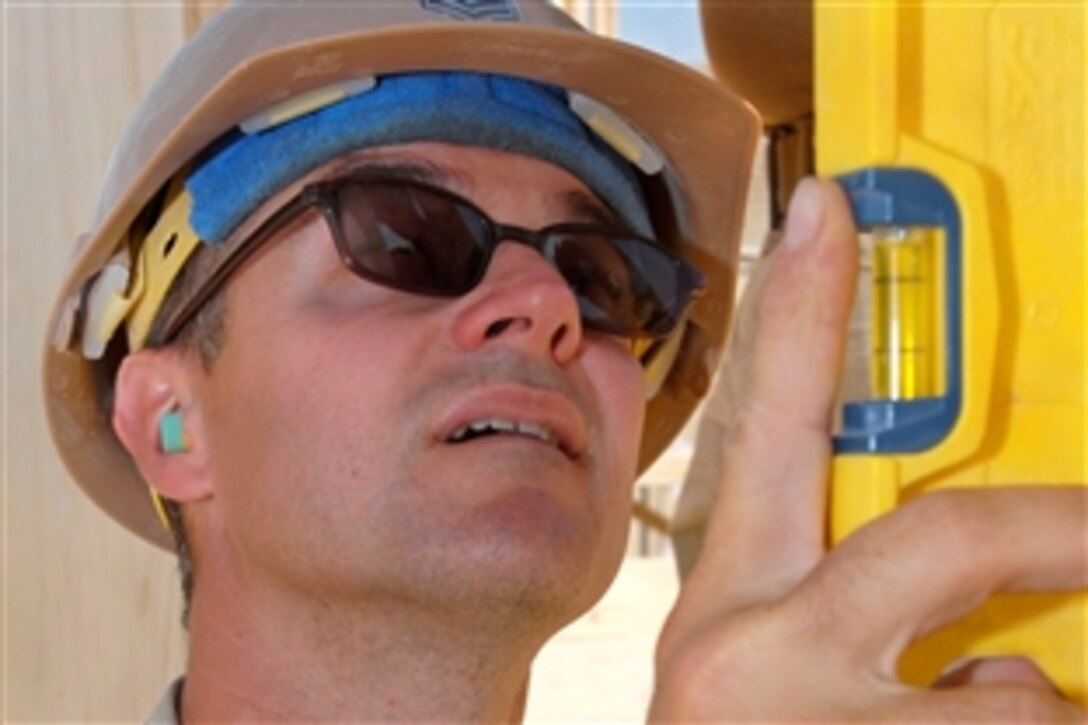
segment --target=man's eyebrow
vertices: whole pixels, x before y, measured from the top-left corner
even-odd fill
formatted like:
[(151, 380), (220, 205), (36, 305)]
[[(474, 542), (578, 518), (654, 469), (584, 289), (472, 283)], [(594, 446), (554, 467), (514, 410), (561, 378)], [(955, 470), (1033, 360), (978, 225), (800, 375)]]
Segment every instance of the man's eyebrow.
[(376, 174), (394, 179), (424, 183), (445, 188), (464, 189), (471, 185), (469, 180), (458, 171), (443, 167), (423, 159), (385, 159), (378, 157), (358, 159), (346, 158), (343, 163), (328, 167), (322, 175), (325, 180), (355, 173)]
[(563, 195), (563, 201), (569, 212), (574, 218), (580, 221), (584, 220), (596, 224), (615, 229), (627, 229), (628, 227), (616, 213), (596, 196), (589, 192), (581, 190), (570, 190)]
[[(420, 182), (444, 188), (459, 189), (467, 188), (471, 183), (468, 177), (456, 170), (443, 167), (424, 159), (406, 159), (402, 156), (372, 156), (348, 155), (337, 159), (303, 177), (286, 190), (262, 201), (261, 206), (233, 230), (227, 238), (227, 242), (246, 238), (265, 221), (283, 202), (283, 198), (289, 193), (297, 196), (301, 189), (310, 184), (330, 181), (357, 173), (374, 174), (397, 180)], [(278, 200), (278, 205), (270, 210), (268, 206), (272, 200)]]
[[(321, 175), (321, 180), (332, 179), (352, 173), (372, 173), (400, 180), (424, 183), (463, 193), (472, 188), (473, 182), (471, 178), (457, 170), (442, 166), (425, 159), (383, 158), (379, 156), (371, 158), (345, 158), (339, 163), (327, 167)], [(560, 202), (572, 221), (595, 224), (614, 229), (628, 229), (628, 225), (609, 207), (590, 191), (579, 189), (573, 189), (560, 194)]]

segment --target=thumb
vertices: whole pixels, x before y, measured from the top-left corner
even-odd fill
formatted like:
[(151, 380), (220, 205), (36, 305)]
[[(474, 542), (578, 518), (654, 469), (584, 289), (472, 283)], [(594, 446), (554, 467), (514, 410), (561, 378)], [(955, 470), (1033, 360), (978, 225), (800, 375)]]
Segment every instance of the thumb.
[(727, 387), (717, 396), (725, 410), (716, 412), (724, 430), (720, 445), (719, 490), (701, 555), (687, 584), (680, 608), (689, 610), (681, 618), (717, 617), (732, 609), (777, 597), (800, 581), (823, 556), (825, 491), (830, 451), (830, 426), (857, 272), (856, 232), (845, 196), (835, 182), (811, 178), (800, 183), (791, 203), (783, 240), (753, 274), (739, 312), (720, 384)]

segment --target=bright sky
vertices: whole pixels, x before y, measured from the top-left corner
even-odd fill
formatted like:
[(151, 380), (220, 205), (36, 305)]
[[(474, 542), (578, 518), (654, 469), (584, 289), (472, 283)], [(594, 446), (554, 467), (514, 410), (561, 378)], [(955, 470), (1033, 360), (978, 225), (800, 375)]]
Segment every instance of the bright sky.
[(706, 66), (706, 59), (699, 22), (698, 3), (694, 0), (622, 0), (617, 9), (618, 34), (624, 40), (655, 50), (685, 63), (698, 66)]

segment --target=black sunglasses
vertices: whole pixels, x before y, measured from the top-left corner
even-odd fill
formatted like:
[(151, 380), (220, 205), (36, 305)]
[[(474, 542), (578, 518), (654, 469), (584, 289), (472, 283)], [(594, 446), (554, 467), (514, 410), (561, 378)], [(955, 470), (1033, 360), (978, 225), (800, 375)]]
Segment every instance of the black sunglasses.
[(457, 296), (470, 291), (483, 277), (495, 248), (503, 241), (522, 243), (535, 249), (563, 276), (575, 295), (584, 326), (601, 332), (630, 338), (663, 337), (673, 330), (691, 299), (705, 286), (704, 274), (669, 249), (649, 239), (591, 224), (556, 224), (537, 231), (497, 223), (470, 202), (446, 190), (418, 182), (365, 175), (352, 175), (307, 186), (221, 259), (202, 285), (162, 327), (162, 342), (170, 342), (250, 255), (308, 208), (321, 210), (343, 263), (361, 278), (398, 290), (433, 296)]

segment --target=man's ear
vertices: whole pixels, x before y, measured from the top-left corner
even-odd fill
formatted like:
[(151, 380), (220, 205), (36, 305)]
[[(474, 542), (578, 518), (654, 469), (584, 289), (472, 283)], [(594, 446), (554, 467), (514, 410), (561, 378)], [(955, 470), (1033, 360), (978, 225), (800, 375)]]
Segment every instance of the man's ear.
[(194, 376), (199, 374), (200, 365), (177, 349), (139, 350), (123, 359), (116, 376), (112, 422), (117, 436), (133, 458), (143, 478), (163, 497), (178, 501), (193, 501), (212, 495), (207, 456), (208, 447), (198, 398), (195, 394)]

